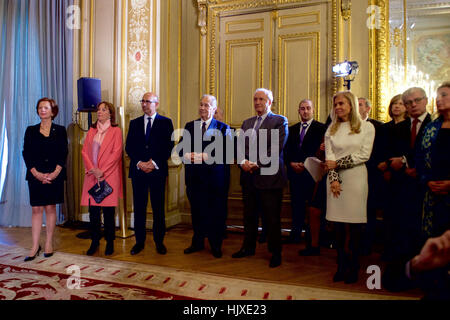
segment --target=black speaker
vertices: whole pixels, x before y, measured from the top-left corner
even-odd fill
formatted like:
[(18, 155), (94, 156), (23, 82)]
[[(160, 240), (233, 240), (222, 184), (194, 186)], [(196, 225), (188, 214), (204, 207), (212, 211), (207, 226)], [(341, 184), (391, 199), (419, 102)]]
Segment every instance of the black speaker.
[(101, 79), (82, 77), (77, 81), (78, 95), (78, 112), (89, 112), (96, 111), (96, 106), (101, 100)]

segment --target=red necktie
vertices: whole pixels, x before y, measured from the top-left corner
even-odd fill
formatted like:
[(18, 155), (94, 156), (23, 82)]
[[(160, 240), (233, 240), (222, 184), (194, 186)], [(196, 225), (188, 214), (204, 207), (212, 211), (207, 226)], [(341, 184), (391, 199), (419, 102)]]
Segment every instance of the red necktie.
[(417, 118), (415, 118), (412, 123), (411, 135), (411, 139), (410, 144), (411, 148), (414, 148), (416, 138), (417, 134), (417, 125), (419, 121)]

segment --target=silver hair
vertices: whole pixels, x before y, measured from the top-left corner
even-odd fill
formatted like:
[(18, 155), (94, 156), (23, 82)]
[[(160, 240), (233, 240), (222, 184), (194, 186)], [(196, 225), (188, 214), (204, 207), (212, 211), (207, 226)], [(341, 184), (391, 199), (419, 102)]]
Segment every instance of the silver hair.
[(427, 97), (426, 93), (424, 89), (419, 87), (412, 87), (403, 92), (402, 97), (403, 103), (405, 103), (406, 102), (408, 97), (413, 94), (414, 91), (419, 91), (426, 99)]
[(203, 94), (205, 95), (202, 95), (201, 100), (206, 97), (210, 99), (211, 101), (211, 105), (213, 108), (217, 108), (217, 100), (215, 96), (207, 94)]
[(261, 92), (265, 93), (268, 98), (272, 104), (273, 100), (273, 94), (271, 90), (263, 88), (259, 88), (255, 90), (254, 94), (258, 93), (256, 92)]
[(367, 107), (371, 108), (372, 106), (372, 104), (370, 100), (364, 97), (359, 97), (358, 99), (364, 100), (365, 103)]

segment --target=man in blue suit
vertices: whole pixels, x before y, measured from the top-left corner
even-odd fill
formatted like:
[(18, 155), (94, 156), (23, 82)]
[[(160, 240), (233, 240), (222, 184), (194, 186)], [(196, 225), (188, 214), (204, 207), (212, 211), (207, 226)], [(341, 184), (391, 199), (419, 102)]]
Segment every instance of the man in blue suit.
[(186, 192), (190, 203), (193, 231), (192, 245), (184, 250), (184, 254), (190, 254), (204, 249), (204, 240), (208, 237), (212, 255), (219, 259), (222, 255), (221, 247), (224, 235), (224, 227), (226, 218), (227, 200), (230, 171), (229, 165), (233, 158), (233, 145), (230, 127), (226, 124), (217, 120), (213, 116), (217, 108), (217, 102), (215, 97), (211, 95), (203, 95), (200, 102), (199, 111), (200, 119), (186, 123), (183, 136), (177, 148), (185, 164), (185, 176)]
[(272, 113), (271, 108), (273, 100), (273, 93), (269, 90), (262, 88), (255, 90), (253, 101), (257, 115), (244, 121), (241, 127), (243, 131), (238, 139), (238, 160), (241, 170), (240, 182), (242, 187), (244, 207), (244, 241), (240, 250), (232, 255), (233, 259), (254, 255), (258, 228), (258, 220), (257, 209), (259, 200), (267, 226), (268, 248), (272, 255), (269, 266), (273, 268), (281, 265), (281, 218), (280, 218), (283, 188), (287, 181), (283, 158), (283, 152), (288, 136), (288, 122), (286, 117)]
[(163, 243), (166, 228), (165, 223), (165, 211), (164, 207), (165, 199), (165, 187), (168, 174), (168, 166), (167, 162), (169, 158), (174, 144), (172, 140), (173, 126), (171, 119), (159, 115), (156, 111), (159, 105), (158, 96), (152, 92), (144, 93), (141, 103), (144, 115), (135, 119), (130, 122), (125, 149), (130, 159), (130, 163), (129, 176), (132, 180), (134, 213), (134, 226), (136, 243), (131, 250), (131, 255), (137, 254), (144, 249), (146, 237), (146, 220), (148, 197), (148, 193), (150, 189), (150, 197), (153, 214), (153, 237), (158, 254), (166, 254), (167, 250)]

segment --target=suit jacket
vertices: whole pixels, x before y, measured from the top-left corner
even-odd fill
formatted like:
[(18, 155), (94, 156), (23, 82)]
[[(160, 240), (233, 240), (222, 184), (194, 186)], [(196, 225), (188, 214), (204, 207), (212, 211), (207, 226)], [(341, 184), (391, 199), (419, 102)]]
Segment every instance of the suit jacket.
[[(267, 157), (271, 158), (271, 129), (278, 130), (279, 135), (278, 144), (278, 154), (276, 155), (277, 159), (277, 163), (270, 162), (267, 164), (261, 161), (260, 146), (261, 141), (258, 134), (256, 147), (257, 153), (257, 163), (260, 168), (265, 168), (275, 166), (276, 172), (271, 175), (267, 175), (261, 174), (261, 169), (258, 170), (253, 173), (246, 172), (241, 170), (240, 182), (242, 186), (252, 186), (261, 189), (279, 189), (284, 187), (287, 181), (286, 172), (284, 165), (284, 149), (289, 135), (288, 126), (288, 122), (286, 117), (269, 112), (264, 120), (261, 124), (259, 129), (267, 129)], [(244, 153), (244, 159), (251, 160), (250, 156), (250, 144), (251, 142), (249, 138), (245, 138), (245, 142), (241, 140), (237, 148)], [(244, 132), (254, 127), (257, 117), (255, 116), (244, 121), (241, 128)]]
[[(90, 201), (90, 206), (109, 206), (113, 207), (117, 206), (119, 197), (122, 198), (122, 154), (123, 146), (121, 129), (118, 127), (110, 127), (107, 131), (98, 153), (98, 167), (104, 174), (104, 178), (114, 191), (100, 203), (98, 204), (93, 200)], [(97, 132), (97, 128), (90, 128), (84, 142), (82, 150), (82, 157), (84, 162), (85, 174), (82, 193), (81, 204), (83, 206), (89, 206), (89, 197), (88, 190), (98, 182), (94, 175), (88, 173), (88, 171), (94, 168), (93, 159), (93, 140)]]
[[(180, 150), (179, 154), (185, 164), (185, 181), (186, 187), (194, 187), (200, 183), (207, 181), (209, 185), (214, 185), (224, 187), (228, 185), (230, 173), (229, 163), (227, 156), (227, 147), (232, 148), (234, 147), (229, 126), (213, 118), (205, 133), (205, 137), (210, 137), (211, 141), (203, 141), (196, 147), (194, 140), (201, 135), (200, 119), (193, 121), (187, 123), (184, 128), (190, 135), (190, 145), (186, 148)], [(223, 143), (222, 148), (223, 158), (220, 158), (220, 163), (215, 162), (211, 164), (203, 163), (200, 164), (190, 163), (184, 160), (184, 154), (192, 152), (202, 153), (203, 152), (209, 153), (210, 158), (219, 156), (215, 147), (210, 153), (207, 148), (217, 140), (215, 139), (222, 139)], [(178, 146), (183, 146), (185, 138), (184, 134)]]
[[(371, 155), (369, 159), (366, 163), (366, 167), (371, 171), (375, 171), (378, 164), (379, 155), (381, 147), (380, 142), (381, 144), (381, 128), (383, 124), (383, 122), (370, 118), (369, 118), (365, 121), (369, 121), (374, 126), (375, 130), (375, 136), (372, 150)], [(370, 171), (369, 174), (371, 174)]]
[(412, 149), (410, 145), (411, 133), (411, 122), (408, 118), (407, 121), (403, 121), (395, 125), (393, 129), (393, 135), (390, 150), (392, 151), (392, 155), (389, 157), (397, 157), (406, 156), (408, 164), (410, 168), (415, 168), (415, 157), (416, 149), (420, 146), (426, 125), (432, 120), (430, 114), (427, 114), (417, 134), (414, 147)]
[(408, 260), (407, 258), (403, 258), (386, 265), (385, 270), (382, 276), (382, 283), (383, 287), (390, 291), (395, 292), (410, 290), (419, 287), (424, 294), (423, 300), (440, 300), (445, 301), (450, 299), (450, 266), (419, 273), (412, 279), (408, 277), (406, 273)]
[(304, 137), (301, 148), (300, 145), (300, 138), (301, 122), (289, 127), (289, 133), (287, 142), (285, 148), (285, 160), (287, 169), (288, 177), (290, 177), (296, 174), (290, 166), (290, 162), (304, 162), (307, 157), (314, 157), (322, 142), (326, 129), (325, 125), (313, 119)]
[[(145, 138), (144, 115), (135, 119), (130, 121), (129, 129), (127, 136), (125, 149), (130, 159), (129, 178), (158, 176), (167, 177), (168, 173), (168, 166), (167, 162), (171, 154), (174, 144), (172, 140), (173, 127), (172, 120), (156, 113), (151, 129), (149, 141), (147, 143)], [(155, 162), (159, 169), (153, 171), (147, 174), (137, 168), (137, 162), (142, 161), (147, 162), (150, 158)]]
[(48, 143), (42, 145), (41, 141), (40, 124), (27, 127), (25, 134), (22, 154), (27, 168), (26, 176), (26, 180), (33, 180), (38, 181), (30, 171), (33, 168), (42, 173), (49, 173), (54, 171), (57, 165), (61, 166), (62, 170), (56, 179), (66, 180), (66, 169), (65, 167), (68, 150), (67, 135), (65, 127), (52, 123), (48, 139)]

